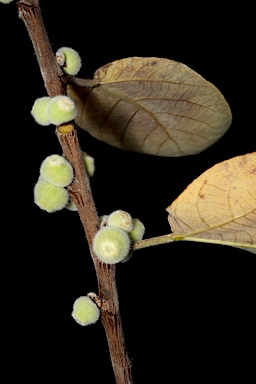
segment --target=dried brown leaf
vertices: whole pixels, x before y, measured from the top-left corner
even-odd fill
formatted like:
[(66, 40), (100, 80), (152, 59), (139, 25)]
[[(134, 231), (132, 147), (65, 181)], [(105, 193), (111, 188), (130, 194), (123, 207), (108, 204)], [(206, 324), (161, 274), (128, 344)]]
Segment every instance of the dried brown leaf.
[(76, 120), (77, 125), (87, 131), (94, 137), (116, 147), (132, 151), (161, 156), (179, 156), (190, 155), (199, 153), (212, 145), (222, 137), (231, 125), (232, 117), (229, 106), (221, 93), (216, 87), (190, 68), (181, 63), (167, 59), (151, 57), (149, 58), (131, 57), (112, 62), (98, 69), (92, 81), (74, 78), (69, 81), (67, 93), (75, 102), (78, 109)]
[(242, 156), (235, 157), (217, 164), (203, 173), (189, 185), (167, 209), (169, 222), (173, 233), (186, 240), (199, 241), (223, 244), (241, 248), (256, 254), (256, 151)]

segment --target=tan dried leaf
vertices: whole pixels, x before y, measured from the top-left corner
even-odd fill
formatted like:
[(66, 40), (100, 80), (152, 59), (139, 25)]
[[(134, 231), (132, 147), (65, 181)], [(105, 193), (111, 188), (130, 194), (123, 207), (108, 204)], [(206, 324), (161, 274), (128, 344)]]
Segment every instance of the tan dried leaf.
[(223, 136), (230, 126), (232, 121), (232, 115), (228, 104), (221, 93), (216, 87), (190, 68), (181, 63), (167, 59), (151, 57), (149, 58), (131, 57), (112, 62), (98, 69), (94, 75), (94, 79), (90, 81), (76, 78), (70, 78), (67, 91), (69, 96), (74, 100), (78, 110), (78, 114), (75, 120), (78, 126), (86, 130), (94, 137), (116, 147), (132, 151), (161, 156), (170, 156), (175, 157), (196, 154), (211, 146)]
[(256, 151), (242, 156), (235, 157), (217, 164), (203, 173), (189, 185), (167, 209), (169, 222), (173, 233), (186, 240), (207, 242), (233, 246), (238, 247), (256, 254)]

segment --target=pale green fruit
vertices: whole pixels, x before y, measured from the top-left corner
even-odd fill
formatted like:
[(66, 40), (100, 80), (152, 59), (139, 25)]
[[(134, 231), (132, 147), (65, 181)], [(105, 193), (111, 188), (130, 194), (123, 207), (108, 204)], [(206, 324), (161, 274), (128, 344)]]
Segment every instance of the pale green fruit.
[(133, 226), (132, 219), (131, 215), (127, 212), (122, 210), (116, 210), (109, 215), (108, 221), (108, 225), (113, 226), (115, 226), (120, 228), (127, 232), (129, 232), (131, 231)]
[(40, 173), (45, 180), (53, 184), (61, 187), (65, 187), (69, 185), (72, 181), (74, 176), (73, 168), (69, 162), (62, 156), (54, 154), (45, 158), (40, 167)]
[(66, 205), (68, 203), (69, 197), (68, 191), (65, 188), (57, 186), (41, 178), (40, 177), (34, 188), (34, 203), (42, 209), (50, 213), (63, 209)]
[(59, 95), (52, 98), (51, 99), (47, 106), (47, 112), (48, 118), (52, 124), (56, 125), (60, 125), (64, 123), (68, 122), (74, 119), (77, 113), (77, 110), (75, 104), (73, 100), (67, 96), (63, 95)]
[(143, 223), (137, 218), (133, 218), (132, 220), (133, 224), (133, 228), (132, 229), (129, 233), (129, 235), (132, 241), (138, 241), (142, 239), (144, 235), (145, 231), (145, 227)]
[(93, 249), (95, 253), (99, 260), (105, 263), (112, 264), (118, 263), (124, 259), (129, 253), (130, 247), (131, 242), (129, 236), (125, 231), (120, 228), (112, 226), (107, 226), (100, 229), (96, 234), (93, 241)]
[(77, 323), (83, 326), (84, 326), (95, 323), (99, 318), (100, 317), (100, 313), (99, 309), (95, 303), (87, 296), (82, 296), (78, 298), (74, 301), (73, 307), (72, 316)]
[(46, 96), (36, 99), (32, 107), (31, 114), (37, 123), (43, 126), (47, 126), (51, 124), (51, 123), (48, 117), (47, 111), (47, 107), (49, 103), (51, 100), (51, 98), (47, 96)]
[(62, 68), (64, 72), (70, 75), (76, 75), (79, 71), (81, 67), (81, 59), (77, 51), (76, 52), (73, 48), (67, 47), (61, 47), (56, 53), (56, 57), (57, 61)]
[(128, 254), (121, 262), (121, 263), (125, 263), (130, 260), (133, 255), (134, 251), (131, 250)]
[(65, 207), (65, 208), (71, 211), (78, 211), (77, 207), (73, 201), (71, 200), (70, 199), (68, 203)]
[(86, 152), (82, 152), (82, 154), (86, 170), (87, 173), (89, 177), (92, 177), (95, 171), (95, 165), (94, 158), (87, 154)]

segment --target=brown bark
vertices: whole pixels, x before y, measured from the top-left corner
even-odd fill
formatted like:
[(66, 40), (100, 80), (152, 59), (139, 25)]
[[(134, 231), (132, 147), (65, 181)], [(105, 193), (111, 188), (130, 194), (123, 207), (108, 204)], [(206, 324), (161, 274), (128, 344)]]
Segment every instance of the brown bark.
[(37, 0), (29, 0), (25, 1), (17, 1), (17, 5), (19, 17), (24, 21), (26, 27), (35, 52), (38, 62), (40, 71), (43, 78), (46, 90), (51, 97), (62, 94), (66, 94), (66, 78), (56, 61), (56, 59), (51, 47), (49, 40), (44, 24), (39, 6)]
[[(70, 133), (62, 135), (57, 129), (57, 134), (64, 153), (67, 160), (71, 162), (75, 170), (75, 177), (73, 182), (69, 187), (69, 191), (72, 201), (76, 204), (85, 232), (89, 245), (97, 276), (99, 292), (97, 303), (101, 310), (101, 320), (105, 330), (109, 348), (112, 365), (114, 371), (117, 384), (132, 384), (131, 363), (126, 349), (119, 308), (118, 294), (116, 284), (116, 266), (100, 262), (94, 254), (92, 250), (92, 246), (93, 238), (99, 227), (99, 222), (90, 188), (88, 177), (84, 177), (84, 166), (82, 161), (81, 152), (77, 138), (76, 130), (72, 129)], [(69, 130), (68, 126), (63, 126), (62, 130)]]
[[(101, 310), (101, 320), (104, 327), (108, 343), (111, 360), (116, 382), (116, 384), (133, 384), (131, 369), (131, 363), (125, 345), (120, 313), (119, 309), (118, 294), (116, 284), (116, 266), (101, 263), (94, 254), (92, 249), (93, 239), (99, 228), (99, 220), (91, 191), (89, 179), (86, 173), (77, 134), (77, 130), (74, 122), (56, 127), (56, 134), (62, 148), (64, 155), (74, 168), (74, 179), (69, 188), (70, 197), (77, 207), (80, 219), (83, 226), (96, 272), (99, 292), (97, 301), (96, 301)], [(24, 22), (27, 29), (34, 48), (47, 93), (51, 97), (66, 93), (66, 78), (57, 62), (49, 41), (47, 33), (45, 29), (39, 5), (37, 0), (31, 0), (23, 1), (17, 0), (17, 5), (19, 16)]]

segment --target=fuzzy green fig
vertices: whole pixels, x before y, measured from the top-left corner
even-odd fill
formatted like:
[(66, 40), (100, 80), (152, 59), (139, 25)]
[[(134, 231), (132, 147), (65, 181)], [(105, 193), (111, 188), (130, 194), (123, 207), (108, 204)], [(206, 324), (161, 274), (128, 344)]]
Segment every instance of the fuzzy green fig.
[(110, 264), (114, 264), (119, 262), (123, 260), (128, 254), (130, 250), (130, 246), (131, 242), (129, 236), (125, 231), (118, 227), (112, 226), (107, 226), (101, 228), (96, 234), (93, 241), (93, 250), (100, 261)]
[(73, 168), (70, 163), (66, 159), (66, 158), (57, 154), (53, 154), (45, 158), (40, 167), (40, 173), (45, 180), (55, 185), (62, 187), (66, 187), (72, 182), (74, 175)]
[(55, 212), (60, 210), (64, 208), (68, 202), (69, 198), (68, 192), (65, 188), (57, 186), (45, 180), (40, 176), (34, 188), (34, 201), (37, 206), (43, 210), (47, 211), (49, 213)]
[(86, 326), (94, 323), (98, 320), (100, 315), (100, 311), (96, 304), (87, 296), (80, 296), (80, 297), (76, 299), (73, 305), (72, 317), (73, 317), (76, 322), (82, 326)]
[(132, 220), (133, 224), (133, 228), (132, 229), (129, 233), (129, 235), (132, 241), (137, 241), (142, 240), (143, 237), (145, 232), (145, 227), (143, 223), (137, 218), (133, 218)]
[(108, 225), (111, 226), (115, 226), (120, 228), (127, 232), (130, 232), (132, 229), (133, 224), (132, 223), (132, 219), (131, 215), (127, 212), (122, 210), (116, 210), (111, 213), (108, 218)]
[(31, 110), (31, 114), (37, 123), (43, 126), (47, 126), (52, 124), (48, 117), (47, 111), (47, 107), (50, 101), (51, 101), (51, 97), (46, 96), (42, 96), (44, 97), (37, 98), (34, 103)]
[(73, 100), (67, 96), (63, 95), (59, 95), (52, 98), (47, 106), (47, 113), (49, 121), (53, 124), (57, 126), (70, 121), (74, 119), (77, 113), (77, 110), (75, 104)]
[(61, 47), (56, 53), (56, 58), (58, 63), (62, 68), (64, 72), (70, 75), (76, 75), (79, 71), (81, 68), (81, 60), (80, 56), (77, 51), (72, 48), (68, 47)]

